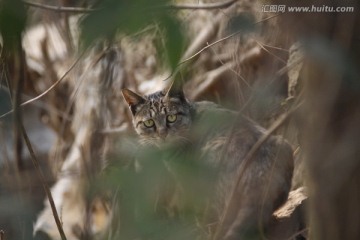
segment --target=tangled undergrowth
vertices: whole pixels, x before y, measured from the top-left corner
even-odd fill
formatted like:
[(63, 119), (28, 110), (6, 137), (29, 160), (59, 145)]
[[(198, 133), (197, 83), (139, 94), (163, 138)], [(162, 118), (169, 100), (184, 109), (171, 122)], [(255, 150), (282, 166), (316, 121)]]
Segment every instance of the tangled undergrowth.
[[(0, 219), (0, 228), (5, 230), (5, 239), (31, 239), (32, 230), (45, 233), (53, 239), (108, 239), (135, 239), (135, 235), (144, 239), (215, 239), (217, 223), (204, 224), (204, 211), (199, 210), (205, 203), (200, 199), (211, 190), (212, 172), (204, 166), (194, 164), (177, 166), (181, 180), (166, 176), (167, 166), (160, 160), (139, 175), (131, 156), (138, 154), (131, 125), (131, 117), (120, 90), (127, 87), (145, 95), (160, 90), (174, 81), (181, 82), (186, 94), (192, 101), (209, 100), (241, 113), (268, 129), (268, 134), (281, 134), (294, 146), (295, 168), (292, 191), (286, 205), (277, 212), (266, 239), (306, 239), (308, 231), (304, 221), (305, 206), (301, 203), (307, 196), (303, 187), (304, 172), (302, 143), (304, 136), (298, 131), (303, 128), (305, 137), (317, 142), (327, 134), (314, 138), (311, 126), (314, 102), (307, 106), (303, 99), (313, 92), (305, 87), (303, 77), (314, 78), (312, 64), (327, 63), (342, 73), (344, 67), (336, 61), (329, 63), (327, 39), (313, 37), (313, 33), (326, 36), (326, 27), (316, 23), (310, 30), (302, 30), (305, 23), (298, 23), (298, 34), (288, 24), (295, 16), (261, 11), (264, 3), (245, 0), (216, 2), (204, 1), (200, 4), (196, 1), (156, 1), (152, 7), (145, 0), (126, 5), (109, 0), (93, 5), (89, 3), (86, 9), (75, 0), (76, 8), (68, 1), (63, 1), (66, 10), (40, 8), (32, 6), (27, 14), (29, 24), (22, 38), (23, 55), (17, 51), (11, 52), (6, 49), (6, 38), (3, 37), (1, 87), (15, 99), (21, 93), (19, 100), (13, 100), (14, 108), (0, 117), (8, 120), (12, 111), (19, 126), (31, 115), (26, 109), (34, 108), (42, 123), (34, 131), (42, 131), (45, 126), (51, 129), (51, 149), (41, 149), (35, 144), (36, 154), (22, 156), (23, 146), (35, 145), (29, 129), (36, 125), (25, 125), (31, 141), (23, 142), (24, 130), (15, 131), (13, 135), (16, 150), (14, 155), (6, 156), (9, 147), (4, 143), (3, 171), (1, 189), (9, 198), (0, 196), (1, 210), (9, 221)], [(162, 183), (195, 186), (181, 198), (182, 212), (176, 213), (170, 205), (163, 208), (157, 186)], [(12, 214), (16, 208), (25, 216), (25, 223), (20, 223)], [(160, 153), (148, 150), (144, 153), (157, 159)], [(137, 218), (128, 213), (129, 209), (137, 211)], [(300, 43), (299, 33), (309, 38)], [(41, 186), (46, 190), (51, 186), (51, 191), (44, 196)], [(19, 192), (26, 199), (16, 201)], [(20, 93), (13, 90), (22, 83)], [(310, 114), (303, 114), (298, 108), (305, 109)], [(36, 170), (29, 162), (29, 158), (35, 162)], [(34, 192), (39, 193), (40, 198), (33, 199)], [(45, 207), (41, 207), (42, 196), (45, 200)], [(283, 4), (280, 0), (268, 4)], [(11, 121), (6, 121), (3, 126), (9, 126)], [(327, 94), (334, 94), (336, 87)], [(24, 184), (24, 179), (32, 184)], [(30, 222), (35, 222), (33, 230)], [(22, 110), (24, 115), (16, 114)], [(167, 8), (158, 8), (158, 4)]]

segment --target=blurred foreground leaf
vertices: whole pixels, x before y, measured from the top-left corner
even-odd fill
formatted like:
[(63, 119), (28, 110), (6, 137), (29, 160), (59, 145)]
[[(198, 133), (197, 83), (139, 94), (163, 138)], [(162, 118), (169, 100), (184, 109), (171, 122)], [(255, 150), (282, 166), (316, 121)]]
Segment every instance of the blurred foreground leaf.
[(178, 63), (181, 57), (183, 51), (184, 43), (184, 36), (182, 35), (180, 23), (175, 18), (170, 16), (171, 15), (164, 15), (161, 22), (164, 27), (166, 36), (165, 46), (165, 50), (167, 54), (167, 59), (171, 68), (174, 69), (175, 67)]
[(26, 21), (26, 11), (23, 4), (21, 0), (2, 0), (0, 3), (0, 32), (3, 39), (4, 48), (9, 48), (11, 49), (19, 43), (22, 31), (24, 30)]
[[(105, 177), (102, 189), (106, 188), (117, 193), (115, 198), (119, 209), (116, 212), (116, 218), (118, 218), (120, 223), (118, 234), (114, 239), (138, 239), (169, 240), (196, 239), (203, 234), (197, 226), (197, 220), (202, 218), (207, 206), (207, 201), (213, 192), (214, 185), (213, 181), (215, 177), (211, 169), (198, 160), (200, 152), (198, 148), (186, 145), (187, 152), (178, 145), (170, 145), (162, 149), (158, 149), (153, 147), (137, 147), (136, 153), (128, 146), (122, 149), (119, 155), (118, 164), (111, 167)], [(124, 157), (126, 162), (129, 158), (136, 159), (141, 167), (137, 170), (131, 167), (124, 167), (121, 162)]]
[(354, 63), (354, 56), (349, 55), (345, 49), (341, 45), (332, 43), (327, 39), (318, 37), (303, 39), (304, 48), (306, 55), (315, 62), (319, 63), (325, 67), (330, 75), (346, 76), (343, 81), (344, 86), (350, 91), (358, 94), (360, 92), (359, 69)]
[(231, 18), (229, 24), (229, 31), (232, 33), (239, 32), (239, 31), (245, 34), (256, 31), (255, 19), (253, 15), (248, 13), (241, 13)]
[(166, 10), (166, 5), (170, 2), (167, 0), (155, 0), (151, 1), (143, 0), (126, 1), (110, 0), (103, 0), (98, 7), (100, 10), (89, 14), (84, 19), (81, 25), (81, 39), (84, 47), (91, 45), (95, 41), (101, 39), (113, 39), (117, 33), (129, 35), (134, 34), (142, 30), (147, 26), (156, 24), (164, 31), (165, 47), (166, 59), (172, 68), (176, 65), (180, 58), (184, 40), (179, 23), (174, 14)]

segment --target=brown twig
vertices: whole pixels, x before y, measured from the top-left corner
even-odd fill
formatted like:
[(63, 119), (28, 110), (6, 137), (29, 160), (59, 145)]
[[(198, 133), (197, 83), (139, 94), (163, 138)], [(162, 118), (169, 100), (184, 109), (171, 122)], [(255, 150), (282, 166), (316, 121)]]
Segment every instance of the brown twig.
[(32, 2), (25, 0), (22, 1), (22, 2), (27, 5), (31, 7), (35, 7), (41, 9), (58, 12), (78, 13), (89, 13), (100, 10), (98, 9), (81, 8), (73, 7), (69, 7), (55, 6), (37, 3)]
[(265, 47), (274, 49), (288, 53), (290, 52), (288, 51), (290, 50), (279, 47), (266, 44), (259, 41), (254, 38), (251, 38), (260, 45), (264, 46)]
[[(84, 8), (74, 7), (70, 7), (56, 6), (37, 3), (32, 2), (25, 0), (21, 1), (27, 5), (31, 7), (33, 7), (45, 10), (58, 12), (77, 13), (89, 13), (100, 10), (101, 9)], [(204, 10), (221, 9), (226, 8), (230, 6), (238, 0), (229, 0), (229, 1), (217, 3), (212, 3), (199, 5), (187, 4), (175, 4), (166, 6), (166, 8), (170, 9), (181, 10), (198, 10), (202, 9)]]
[[(74, 62), (70, 67), (63, 75), (60, 79), (59, 79), (46, 90), (44, 92), (33, 98), (20, 104), (20, 107), (22, 107), (31, 103), (43, 97), (44, 96), (58, 85), (72, 70), (77, 64), (80, 60), (86, 51), (85, 49), (80, 55)], [(15, 111), (11, 110), (5, 113), (0, 116), (0, 119), (14, 112)]]
[[(26, 74), (25, 71), (25, 56), (21, 44), (21, 36), (17, 36), (13, 38), (16, 42), (16, 45), (14, 49), (9, 51), (7, 55), (7, 69), (12, 68), (11, 73), (12, 71), (14, 83), (11, 87), (14, 89), (15, 93), (11, 95), (13, 106), (14, 112), (15, 110), (13, 127), (14, 135), (14, 152), (17, 169), (18, 171), (23, 169), (24, 165), (22, 157), (22, 153), (23, 145), (20, 128), (21, 113), (19, 110), (19, 106), (21, 99), (21, 95), (25, 81)], [(9, 76), (6, 77), (8, 86), (10, 87)], [(12, 64), (12, 67), (9, 65)]]
[[(75, 102), (76, 97), (83, 83), (84, 79), (84, 77), (79, 77), (79, 82), (76, 86), (76, 83), (75, 86), (67, 102), (67, 105), (65, 109), (65, 114), (70, 116), (71, 114), (71, 110)], [(94, 68), (97, 63), (105, 56), (105, 52), (110, 48), (110, 44), (107, 48), (94, 56), (90, 59), (93, 59), (92, 63), (83, 70), (83, 72), (86, 72), (90, 69)], [(60, 139), (63, 139), (65, 133), (66, 127), (66, 121), (62, 121), (59, 130), (58, 135)], [(58, 148), (56, 148), (54, 158), (54, 162), (57, 163), (60, 161), (58, 152)]]
[(306, 229), (303, 229), (297, 232), (288, 238), (286, 239), (288, 240), (292, 240), (296, 237), (302, 234), (307, 232), (308, 230), (308, 228), (304, 228)]
[(203, 4), (199, 5), (189, 4), (178, 4), (170, 5), (167, 7), (171, 9), (184, 10), (204, 10), (221, 9), (226, 8), (230, 6), (238, 0), (229, 0), (229, 1), (214, 3)]
[(291, 69), (292, 69), (296, 66), (304, 61), (304, 57), (299, 57), (301, 58), (297, 59), (289, 65), (287, 65), (277, 71), (275, 75), (277, 77), (279, 77), (285, 74)]
[(20, 105), (22, 91), (23, 85), (26, 79), (26, 75), (25, 54), (22, 48), (21, 43), (21, 37), (17, 36), (18, 43), (14, 51), (14, 65), (19, 68), (14, 70), (20, 72), (15, 77), (15, 87), (14, 85), (15, 92), (12, 97), (13, 101), (14, 120), (14, 124), (17, 134), (24, 139), (32, 160), (34, 166), (40, 179), (45, 191), (51, 206), (52, 212), (60, 234), (62, 240), (67, 240), (63, 230), (51, 193), (45, 179), (44, 175), (39, 166), (39, 163), (24, 127), (23, 122)]
[(205, 80), (192, 92), (190, 99), (196, 99), (209, 89), (213, 84), (219, 80), (222, 75), (230, 69), (236, 66), (236, 63), (232, 62), (228, 62), (230, 63), (225, 64), (220, 67), (208, 72)]
[(208, 44), (197, 52), (191, 56), (185, 59), (178, 64), (180, 65), (194, 58), (200, 54), (204, 51), (213, 46), (217, 44), (233, 37), (237, 35), (243, 31), (238, 31), (234, 33), (227, 36), (216, 41), (211, 43), (212, 44)]
[[(194, 58), (204, 51), (213, 46), (221, 42), (229, 39), (243, 32), (243, 30), (239, 30), (239, 31), (233, 33), (214, 42), (210, 44), (208, 44), (197, 52), (191, 56), (186, 58), (187, 59), (182, 60), (178, 65), (181, 65), (186, 62)], [(258, 21), (252, 24), (255, 25), (273, 18), (278, 16), (281, 14), (278, 14)]]
[(263, 50), (277, 59), (283, 63), (287, 64), (286, 63), (286, 61), (272, 52), (267, 49), (263, 44), (256, 40), (255, 41)]
[[(171, 78), (178, 70), (180, 66), (189, 61), (193, 59), (209, 48), (221, 42), (229, 39), (243, 32), (243, 30), (239, 30), (239, 31), (233, 33), (227, 36), (217, 40), (216, 41), (209, 44), (206, 44), (206, 46), (202, 48), (195, 53), (188, 57), (187, 56), (191, 54), (188, 54), (189, 50), (185, 53), (182, 59), (185, 59), (183, 60), (177, 64), (175, 68), (168, 77), (167, 77), (162, 81), (165, 81)], [(258, 21), (252, 24), (254, 24), (255, 25), (266, 21), (279, 16), (282, 13), (275, 15), (274, 15), (264, 19)]]
[(241, 180), (244, 173), (251, 161), (254, 156), (259, 149), (266, 140), (281, 126), (286, 122), (289, 118), (301, 105), (301, 103), (288, 112), (280, 116), (277, 120), (267, 131), (252, 147), (246, 155), (237, 173), (237, 179), (232, 191), (228, 202), (226, 205), (224, 213), (221, 218), (219, 224), (216, 229), (213, 239), (216, 240), (218, 239), (223, 227), (223, 224), (227, 218), (230, 212), (230, 206), (232, 206), (235, 200), (239, 199), (234, 199)]
[[(17, 58), (20, 54), (15, 50), (15, 52), (12, 45), (7, 46), (7, 40), (4, 44), (5, 48), (2, 48), (2, 44), (0, 44), (1, 48), (0, 62), (1, 72), (1, 80), (0, 84), (2, 85), (4, 80), (9, 88), (17, 89), (20, 85), (19, 82), (21, 78), (21, 72), (20, 68), (21, 68), (20, 64)], [(18, 171), (21, 167), (20, 168), (21, 159), (21, 138), (19, 135), (17, 125), (17, 116), (14, 116), (13, 132), (14, 138), (14, 156)], [(9, 94), (11, 103), (20, 97), (18, 96), (14, 97), (10, 91)], [(10, 71), (12, 71), (13, 75), (11, 83), (9, 80)], [(15, 41), (21, 38), (15, 37), (11, 40)], [(19, 48), (20, 44), (12, 43), (18, 48)]]
[[(221, 42), (233, 37), (241, 32), (239, 31), (237, 32), (236, 32), (218, 40), (216, 40), (216, 41), (206, 45), (206, 46), (201, 49), (194, 54), (178, 63), (174, 70), (175, 71), (172, 71), (170, 75), (166, 78), (163, 80), (165, 81), (172, 77), (177, 71), (180, 66), (194, 58), (207, 49)], [(187, 56), (186, 52), (184, 55), (185, 56)]]
[(4, 234), (6, 233), (2, 230), (0, 230), (0, 240), (5, 240)]
[(59, 232), (62, 240), (66, 240), (67, 239), (62, 227), (62, 224), (59, 217), (49, 186), (47, 185), (45, 177), (39, 165), (39, 162), (36, 156), (28, 136), (22, 122), (20, 122), (21, 126), (21, 131), (27, 147), (29, 151), (33, 164), (37, 173), (40, 178), (42, 184), (48, 199), (54, 218)]
[[(53, 113), (58, 116), (62, 117), (62, 118), (67, 120), (70, 121), (72, 120), (71, 116), (60, 110), (59, 110), (55, 107), (44, 101), (35, 101), (37, 102), (33, 102), (34, 106), (40, 109), (44, 109), (45, 110)], [(32, 97), (26, 94), (22, 93), (22, 95), (21, 93), (22, 99), (28, 100), (32, 99)], [(10, 89), (6, 86), (1, 86), (0, 84), (0, 89), (2, 89), (10, 94), (11, 93)]]

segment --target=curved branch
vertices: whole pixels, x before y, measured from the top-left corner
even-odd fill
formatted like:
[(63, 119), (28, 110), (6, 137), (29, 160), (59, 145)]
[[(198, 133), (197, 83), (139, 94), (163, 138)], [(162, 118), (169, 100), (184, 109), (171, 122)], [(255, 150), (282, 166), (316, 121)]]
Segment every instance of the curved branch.
[[(169, 5), (166, 7), (170, 9), (181, 10), (198, 10), (202, 9), (204, 10), (221, 9), (226, 8), (230, 6), (238, 0), (228, 0), (228, 1), (216, 3), (203, 4), (199, 5), (189, 4), (179, 4)], [(98, 10), (100, 9), (82, 8), (74, 7), (70, 7), (56, 6), (37, 3), (32, 2), (25, 0), (21, 1), (27, 5), (31, 7), (34, 7), (46, 10), (58, 12), (82, 13), (90, 13)]]
[(171, 5), (167, 6), (171, 9), (182, 10), (201, 10), (199, 9), (206, 10), (219, 9), (226, 8), (230, 6), (238, 0), (228, 0), (228, 1), (216, 3), (211, 3), (198, 5), (190, 4), (179, 4)]
[(37, 157), (35, 153), (29, 138), (24, 127), (23, 123), (21, 121), (20, 126), (20, 130), (21, 132), (29, 152), (31, 157), (32, 162), (38, 175), (40, 179), (46, 195), (48, 199), (52, 213), (54, 217), (55, 222), (62, 240), (66, 240), (67, 239), (64, 231), (62, 225), (58, 212), (55, 205), (54, 199), (52, 195), (51, 191), (46, 181), (44, 174), (39, 165), (39, 162)]
[[(42, 93), (35, 97), (24, 102), (19, 105), (21, 107), (31, 103), (43, 97), (44, 96), (58, 85), (72, 70), (77, 64), (85, 53), (86, 51), (85, 49), (85, 51), (81, 53), (79, 57), (75, 60), (68, 70), (63, 74), (63, 76), (54, 83), (46, 90)], [(7, 112), (1, 115), (0, 114), (0, 119), (14, 112), (14, 110), (11, 110)]]
[(26, 0), (21, 1), (28, 6), (38, 8), (51, 11), (60, 12), (80, 13), (88, 13), (93, 12), (99, 10), (99, 9), (78, 8), (76, 7), (69, 7), (55, 6), (43, 4), (31, 2)]

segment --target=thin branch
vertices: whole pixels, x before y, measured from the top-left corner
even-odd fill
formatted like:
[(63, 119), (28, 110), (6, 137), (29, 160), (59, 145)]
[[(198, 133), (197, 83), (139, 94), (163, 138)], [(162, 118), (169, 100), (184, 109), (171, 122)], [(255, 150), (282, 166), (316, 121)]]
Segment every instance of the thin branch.
[[(20, 40), (19, 41), (17, 48), (14, 52), (17, 56), (15, 56), (15, 67), (16, 65), (20, 68), (14, 70), (19, 70), (19, 75), (13, 79), (17, 80), (16, 81), (14, 89), (16, 90), (13, 96), (14, 121), (14, 125), (16, 129), (16, 133), (18, 134), (21, 142), (21, 137), (24, 139), (32, 160), (34, 166), (37, 172), (38, 177), (40, 177), (41, 182), (43, 186), (48, 199), (51, 206), (52, 212), (60, 235), (62, 240), (67, 240), (61, 224), (50, 190), (47, 184), (43, 173), (39, 166), (39, 163), (24, 127), (23, 122), (22, 114), (20, 106), (21, 96), (23, 85), (26, 80), (26, 76), (25, 53), (22, 48)], [(19, 33), (18, 39), (21, 39), (20, 35)]]
[(178, 64), (180, 65), (194, 58), (204, 51), (213, 46), (221, 42), (231, 38), (242, 32), (243, 31), (238, 31), (234, 33), (229, 35), (214, 42), (210, 44), (208, 44), (200, 50), (191, 56), (187, 58)]
[[(48, 103), (44, 101), (39, 100), (35, 102), (33, 102), (34, 106), (40, 109), (47, 110), (45, 111), (51, 112), (60, 117), (69, 121), (72, 120), (72, 117), (64, 112), (60, 110), (59, 110)], [(32, 99), (32, 97), (26, 94), (22, 93), (21, 95), (22, 99), (28, 100)], [(0, 84), (0, 89), (2, 89), (7, 92), (10, 93), (10, 89), (6, 86), (1, 86)]]
[[(236, 61), (238, 66), (239, 65), (245, 63), (248, 61), (251, 61), (251, 59), (255, 58), (261, 54), (261, 52), (259, 48), (257, 47), (253, 47), (253, 48), (247, 51), (246, 53), (242, 54), (242, 55), (238, 61)], [(252, 88), (248, 81), (239, 73), (235, 70), (233, 69), (236, 67), (232, 67), (230, 70), (238, 77), (239, 77), (246, 86), (248, 88), (251, 90), (252, 90)], [(220, 63), (224, 65), (226, 64), (218, 57)], [(212, 49), (213, 54), (216, 56), (219, 55)]]
[[(243, 30), (239, 30), (229, 35), (214, 42), (210, 44), (208, 44), (200, 50), (191, 56), (180, 62), (178, 65), (181, 65), (186, 62), (194, 58), (204, 51), (213, 46), (221, 42), (229, 39), (243, 32)], [(254, 25), (258, 24), (273, 18), (278, 16), (281, 14), (279, 14), (261, 20), (254, 23), (252, 24)]]
[(0, 240), (5, 240), (4, 234), (5, 234), (3, 230), (0, 230)]
[(89, 13), (100, 10), (98, 9), (79, 8), (77, 7), (69, 7), (55, 6), (37, 3), (32, 2), (25, 0), (22, 1), (22, 2), (27, 5), (31, 7), (33, 7), (46, 10), (58, 12), (78, 13)]
[[(23, 0), (22, 2), (27, 5), (31, 7), (39, 8), (40, 9), (58, 12), (77, 13), (89, 13), (100, 10), (101, 9), (84, 8), (74, 7), (70, 7), (56, 6), (37, 3), (31, 2), (32, 1)], [(187, 4), (179, 4), (169, 5), (165, 7), (169, 9), (181, 10), (185, 10), (187, 9), (192, 10), (196, 10), (205, 9), (203, 10), (221, 9), (226, 8), (230, 6), (238, 0), (229, 0), (229, 1), (217, 3), (212, 3), (199, 5)]]
[(258, 43), (259, 44), (260, 44), (265, 47), (274, 49), (279, 50), (284, 52), (289, 53), (289, 50), (288, 49), (280, 48), (282, 47), (273, 46), (266, 44), (263, 43), (259, 41), (254, 38), (251, 38)]
[(283, 14), (284, 13), (278, 13), (278, 14), (270, 16), (266, 18), (260, 20), (254, 23), (255, 24), (257, 24), (268, 21), (269, 20), (277, 17)]
[(297, 232), (288, 238), (286, 239), (288, 240), (292, 240), (296, 237), (302, 234), (307, 232), (309, 229), (307, 228), (305, 228)]
[(196, 99), (209, 89), (213, 84), (219, 80), (222, 75), (237, 65), (233, 62), (228, 62), (230, 63), (225, 64), (220, 67), (210, 71), (205, 75), (207, 75), (204, 81), (197, 86), (197, 87), (192, 93), (190, 97), (190, 99)]
[(171, 9), (182, 10), (204, 10), (221, 9), (226, 8), (230, 6), (238, 0), (229, 0), (229, 1), (214, 3), (202, 4), (198, 5), (190, 4), (177, 4), (167, 6)]
[[(46, 90), (44, 92), (33, 98), (20, 104), (20, 107), (22, 107), (31, 103), (43, 97), (44, 96), (58, 85), (72, 70), (77, 64), (80, 60), (86, 51), (85, 49), (80, 55), (74, 62), (70, 67), (63, 75), (60, 79), (59, 79), (52, 85)], [(1, 115), (0, 114), (0, 119), (14, 112), (15, 111), (11, 110), (7, 112)]]
[[(13, 66), (11, 72), (13, 75), (13, 81), (14, 83), (12, 87), (15, 91), (13, 95), (9, 94), (12, 98), (13, 107), (14, 111), (13, 125), (14, 143), (14, 152), (17, 170), (23, 170), (24, 164), (22, 154), (23, 145), (20, 128), (21, 118), (21, 112), (19, 109), (19, 105), (21, 101), (21, 94), (23, 90), (23, 86), (25, 82), (26, 75), (25, 56), (21, 44), (21, 36), (16, 36), (15, 40), (16, 42), (16, 48), (9, 52), (6, 61), (7, 69), (10, 69), (12, 64)], [(8, 85), (10, 89), (10, 81), (9, 83), (10, 76), (5, 77)]]
[[(75, 103), (75, 99), (82, 85), (84, 80), (84, 79), (83, 75), (79, 78), (79, 82), (76, 86), (76, 83), (75, 86), (68, 100), (67, 101), (67, 105), (65, 111), (65, 115), (70, 115), (72, 107)], [(105, 54), (105, 52), (110, 48), (110, 44), (107, 48), (94, 56), (90, 59), (93, 59), (91, 64), (85, 68), (82, 72), (86, 72), (90, 69), (94, 69), (93, 68), (101, 59)], [(66, 127), (66, 121), (62, 121), (59, 130), (58, 135), (62, 140), (63, 138), (65, 133)], [(58, 152), (59, 152), (57, 147), (55, 151), (54, 162), (56, 163), (60, 161)]]
[(66, 237), (64, 232), (62, 226), (54, 201), (49, 186), (47, 185), (45, 177), (39, 165), (39, 162), (36, 156), (28, 136), (22, 122), (20, 123), (21, 131), (27, 147), (28, 149), (34, 166), (40, 179), (46, 194), (53, 214), (56, 224), (62, 240), (66, 240)]
[(288, 71), (292, 69), (296, 66), (304, 61), (304, 57), (301, 57), (297, 59), (289, 65), (287, 65), (277, 71), (276, 74), (277, 77), (281, 76), (288, 72)]
[(289, 118), (301, 105), (301, 103), (300, 103), (288, 112), (283, 114), (277, 120), (267, 131), (252, 147), (246, 155), (237, 173), (237, 179), (230, 196), (230, 198), (227, 204), (226, 205), (224, 213), (221, 218), (220, 222), (215, 232), (213, 239), (218, 239), (219, 235), (220, 234), (222, 230), (223, 224), (228, 215), (229, 215), (231, 207), (236, 199), (235, 198), (236, 193), (243, 175), (251, 161), (256, 153), (269, 137), (280, 127), (286, 122)]
[[(229, 39), (243, 32), (243, 30), (239, 30), (239, 31), (233, 33), (227, 36), (217, 40), (216, 41), (209, 44), (207, 42), (206, 46), (201, 49), (191, 56), (183, 60), (177, 64), (175, 68), (168, 77), (167, 77), (162, 81), (165, 81), (171, 78), (174, 74), (178, 72), (179, 67), (185, 63), (193, 59), (204, 51), (213, 46), (221, 42)], [(277, 17), (283, 13), (278, 13), (280, 14), (274, 15), (269, 17), (258, 21), (253, 23), (253, 25), (256, 25), (260, 23), (264, 22), (273, 18)]]
[(287, 64), (285, 63), (287, 62), (280, 57), (270, 51), (265, 47), (263, 47), (265, 46), (258, 41), (256, 39), (255, 41), (263, 50), (277, 59), (283, 63)]
[(215, 45), (221, 42), (231, 38), (235, 36), (241, 32), (239, 31), (232, 34), (218, 40), (210, 44), (208, 44), (200, 50), (191, 56), (185, 59), (179, 63), (177, 65), (170, 75), (165, 79), (163, 80), (165, 81), (172, 77), (177, 71), (180, 66), (189, 61), (193, 59), (197, 56), (201, 54), (202, 52)]

